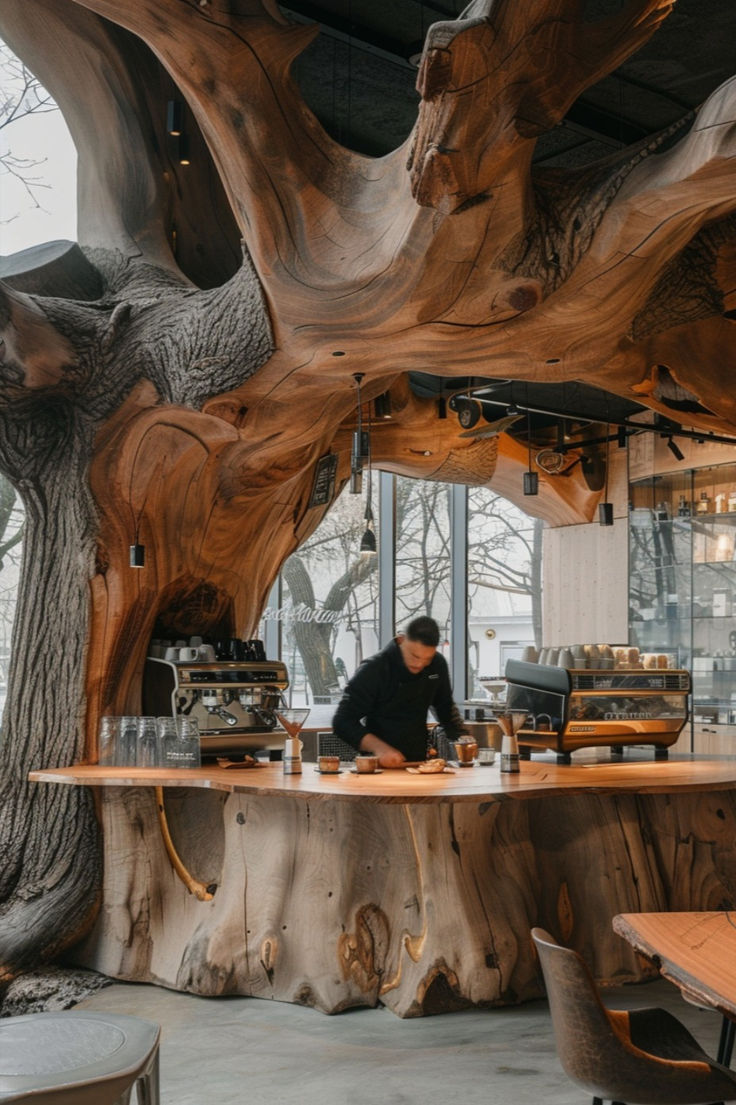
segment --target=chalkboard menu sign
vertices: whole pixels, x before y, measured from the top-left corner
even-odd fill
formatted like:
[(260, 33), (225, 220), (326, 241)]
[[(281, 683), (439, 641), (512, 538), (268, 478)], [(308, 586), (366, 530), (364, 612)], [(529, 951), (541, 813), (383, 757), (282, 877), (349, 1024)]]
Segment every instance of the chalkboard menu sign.
[(336, 454), (327, 454), (319, 459), (317, 463), (309, 501), (309, 508), (326, 505), (330, 502), (334, 491), (338, 458)]

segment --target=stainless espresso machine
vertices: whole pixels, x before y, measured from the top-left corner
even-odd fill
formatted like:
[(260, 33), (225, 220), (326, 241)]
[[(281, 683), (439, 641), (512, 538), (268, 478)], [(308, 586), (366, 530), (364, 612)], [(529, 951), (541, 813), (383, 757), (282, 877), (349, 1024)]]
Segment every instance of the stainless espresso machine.
[(287, 669), (281, 661), (240, 661), (224, 660), (187, 662), (148, 657), (145, 662), (142, 691), (143, 714), (155, 716), (190, 716), (198, 721), (202, 757), (229, 756), (265, 750), (272, 754), (282, 750), (286, 733), (279, 727), (275, 712), (282, 701), (281, 696), (288, 686)]

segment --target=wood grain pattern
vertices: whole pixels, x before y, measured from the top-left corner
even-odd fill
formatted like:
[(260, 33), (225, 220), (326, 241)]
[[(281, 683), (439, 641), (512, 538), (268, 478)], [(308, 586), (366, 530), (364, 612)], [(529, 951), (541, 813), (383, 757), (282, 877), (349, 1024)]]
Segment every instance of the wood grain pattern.
[(686, 756), (663, 762), (625, 760), (612, 762), (577, 755), (570, 765), (560, 765), (545, 757), (521, 762), (519, 774), (502, 774), (498, 765), (459, 769), (453, 774), (412, 775), (403, 770), (384, 770), (381, 774), (359, 776), (346, 770), (337, 776), (322, 775), (305, 763), (302, 775), (285, 776), (277, 763), (239, 771), (209, 766), (184, 770), (106, 767), (87, 765), (32, 771), (28, 777), (34, 782), (100, 786), (199, 787), (236, 793), (286, 795), (306, 799), (357, 800), (384, 803), (427, 804), (558, 795), (567, 797), (582, 793), (668, 793), (675, 790), (736, 789), (736, 758), (707, 760)]
[(661, 974), (680, 988), (689, 1000), (712, 1007), (736, 1021), (736, 917), (729, 909), (709, 912), (625, 913), (613, 918), (613, 930), (632, 945), (638, 953), (655, 964)]
[[(28, 548), (21, 586), (0, 760), (0, 901), (11, 942), (0, 940), (0, 972), (54, 953), (91, 918), (97, 899), (96, 826), (87, 802), (61, 824), (23, 783), (28, 766), (96, 759), (97, 716), (139, 712), (142, 663), (156, 623), (187, 633), (254, 636), (267, 594), (285, 559), (315, 530), (329, 506), (310, 509), (309, 494), (318, 459), (331, 450), (338, 458), (335, 497), (348, 478), (356, 373), (364, 373), (364, 402), (392, 390), (392, 426), (373, 427), (376, 466), (411, 476), (489, 486), (557, 524), (591, 519), (600, 493), (586, 488), (579, 465), (564, 482), (544, 477), (534, 501), (521, 495), (528, 442), (504, 433), (497, 442), (463, 438), (456, 419), (440, 419), (435, 401), (411, 394), (409, 374), (428, 373), (466, 388), (468, 378), (585, 382), (672, 415), (672, 391), (686, 403), (674, 412), (704, 429), (736, 429), (734, 290), (736, 285), (733, 80), (713, 92), (694, 117), (594, 165), (562, 171), (535, 164), (535, 139), (557, 122), (581, 91), (630, 57), (670, 12), (670, 0), (629, 0), (613, 15), (590, 19), (578, 0), (541, 0), (533, 5), (474, 0), (461, 16), (432, 26), (422, 60), (418, 121), (408, 142), (378, 160), (339, 146), (304, 103), (290, 67), (317, 31), (290, 21), (272, 0), (2, 0), (0, 31), (59, 103), (78, 149), (79, 246), (9, 274), (0, 291), (0, 468), (25, 494)], [(165, 133), (165, 103), (172, 96), (186, 102), (194, 157), (182, 168)], [(146, 547), (146, 566), (131, 571), (127, 551), (134, 541)], [(60, 876), (55, 850), (78, 860)], [(434, 994), (455, 967), (423, 983)], [(26, 924), (30, 900), (43, 924)], [(49, 624), (59, 646), (48, 653)]]
[[(528, 933), (538, 923), (583, 952), (600, 982), (634, 981), (653, 973), (611, 929), (611, 918), (621, 911), (707, 909), (736, 904), (736, 763), (684, 763), (568, 767), (525, 763), (517, 785), (491, 769), (475, 768), (461, 776), (420, 777), (394, 771), (369, 779), (347, 774), (331, 779), (312, 773), (284, 778), (278, 766), (237, 772), (207, 768), (170, 774), (160, 771), (84, 768), (32, 773), (36, 781), (99, 786), (106, 855), (102, 907), (95, 930), (73, 953), (78, 962), (118, 978), (152, 982), (205, 995), (239, 993), (309, 1005), (328, 1013), (381, 1002), (400, 1017), (522, 1001), (542, 995)], [(170, 866), (157, 824), (155, 785), (164, 785), (172, 836), (185, 865), (214, 892), (210, 902), (189, 895)]]

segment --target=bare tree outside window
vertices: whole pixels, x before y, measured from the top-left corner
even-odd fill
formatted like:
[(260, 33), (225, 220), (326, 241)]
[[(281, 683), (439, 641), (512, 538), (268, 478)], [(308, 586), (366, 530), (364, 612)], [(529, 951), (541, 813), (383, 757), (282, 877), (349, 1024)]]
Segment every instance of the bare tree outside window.
[[(59, 111), (56, 103), (22, 61), (16, 57), (6, 44), (0, 42), (0, 177), (10, 178), (18, 184), (30, 205), (40, 209), (43, 191), (52, 187), (39, 169), (46, 164), (47, 159), (28, 156), (14, 142), (21, 142), (17, 124), (30, 116)], [(0, 220), (0, 226), (18, 218), (19, 210), (3, 210)]]
[(282, 567), (283, 599), (280, 610), (282, 626), (282, 656), (289, 670), (292, 696), (308, 702), (329, 702), (336, 698), (345, 681), (363, 657), (364, 650), (374, 651), (373, 644), (377, 642), (378, 608), (378, 557), (359, 553), (364, 523), (365, 496), (352, 494), (346, 489), (312, 537)]

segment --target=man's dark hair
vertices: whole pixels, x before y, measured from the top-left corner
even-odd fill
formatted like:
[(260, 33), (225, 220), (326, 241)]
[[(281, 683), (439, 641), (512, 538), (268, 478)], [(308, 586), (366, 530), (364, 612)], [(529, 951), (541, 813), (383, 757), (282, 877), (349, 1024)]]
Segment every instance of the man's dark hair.
[(428, 616), (420, 616), (410, 622), (406, 630), (406, 636), (409, 640), (416, 641), (426, 646), (437, 648), (440, 637), (438, 625), (435, 620)]

